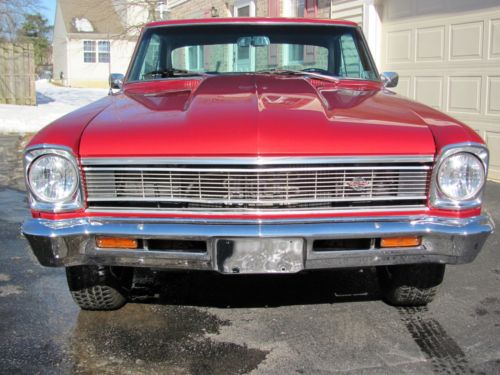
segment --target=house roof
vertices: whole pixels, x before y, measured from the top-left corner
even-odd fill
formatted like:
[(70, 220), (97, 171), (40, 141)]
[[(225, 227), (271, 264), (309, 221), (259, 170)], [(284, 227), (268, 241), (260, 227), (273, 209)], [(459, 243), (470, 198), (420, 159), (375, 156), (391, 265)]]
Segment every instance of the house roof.
[(77, 34), (82, 34), (82, 37), (91, 34), (107, 34), (112, 35), (123, 34), (125, 30), (111, 0), (58, 0), (61, 8), (62, 16), (65, 27), (68, 33)]
[(218, 18), (184, 19), (161, 21), (152, 22), (146, 25), (146, 27), (171, 26), (180, 25), (203, 24), (237, 23), (243, 23), (247, 24), (249, 23), (272, 24), (301, 24), (332, 25), (357, 26), (355, 22), (344, 20), (309, 18), (281, 18), (253, 17), (240, 18), (234, 17), (232, 18)]

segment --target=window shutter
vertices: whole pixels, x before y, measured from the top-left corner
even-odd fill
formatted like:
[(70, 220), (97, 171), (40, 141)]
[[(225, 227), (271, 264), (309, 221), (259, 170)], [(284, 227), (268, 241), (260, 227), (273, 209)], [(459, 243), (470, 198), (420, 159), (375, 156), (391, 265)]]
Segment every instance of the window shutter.
[[(270, 44), (268, 48), (268, 63), (270, 66), (274, 66), (278, 65), (278, 46), (275, 44)], [(271, 17), (278, 17), (279, 15), (279, 0), (269, 0), (268, 3), (268, 16)]]
[[(305, 0), (305, 17), (313, 18), (317, 16), (317, 0)], [(315, 62), (315, 56), (316, 48), (313, 46), (306, 45), (305, 47), (304, 45), (304, 63), (307, 64), (314, 64)]]
[(305, 17), (314, 18), (317, 16), (317, 1), (319, 0), (305, 0)]

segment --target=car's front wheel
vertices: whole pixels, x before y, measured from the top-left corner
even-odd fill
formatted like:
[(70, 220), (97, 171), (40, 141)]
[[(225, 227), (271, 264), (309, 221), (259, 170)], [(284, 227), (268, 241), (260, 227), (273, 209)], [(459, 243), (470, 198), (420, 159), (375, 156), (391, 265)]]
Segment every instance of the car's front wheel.
[(74, 301), (84, 310), (115, 310), (121, 308), (127, 301), (125, 288), (124, 287), (129, 279), (129, 270), (124, 268), (114, 268), (103, 266), (75, 266), (66, 268), (67, 282)]
[(434, 298), (437, 292), (439, 286), (443, 280), (445, 269), (445, 265), (441, 264), (414, 264), (410, 265), (384, 266), (377, 267), (377, 273), (384, 300), (392, 305), (401, 306), (423, 306), (431, 302)]

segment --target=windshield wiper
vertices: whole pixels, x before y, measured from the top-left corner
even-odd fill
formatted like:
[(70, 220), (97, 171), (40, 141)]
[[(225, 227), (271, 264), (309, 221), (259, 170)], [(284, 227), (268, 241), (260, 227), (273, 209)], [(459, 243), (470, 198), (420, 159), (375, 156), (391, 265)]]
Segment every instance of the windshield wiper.
[(182, 76), (204, 76), (207, 74), (198, 72), (172, 68), (165, 68), (167, 69), (155, 70), (151, 71), (143, 74), (143, 77), (154, 78), (162, 78)]
[(257, 71), (255, 73), (264, 74), (290, 75), (306, 76), (315, 78), (332, 82), (338, 82), (339, 78), (324, 74), (310, 71), (302, 70), (284, 69), (278, 68), (268, 69)]

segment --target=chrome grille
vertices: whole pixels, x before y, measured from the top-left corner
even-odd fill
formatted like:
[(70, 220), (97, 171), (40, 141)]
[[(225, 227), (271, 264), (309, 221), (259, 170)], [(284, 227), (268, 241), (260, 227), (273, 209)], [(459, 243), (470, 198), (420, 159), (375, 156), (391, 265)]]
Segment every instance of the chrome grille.
[(383, 165), (331, 165), (249, 166), (226, 166), (220, 167), (195, 165), (191, 166), (159, 165), (100, 165), (88, 166), (84, 168), (88, 202), (91, 207), (116, 206), (159, 208), (191, 208), (195, 207), (231, 209), (282, 209), (306, 207), (313, 207), (317, 209), (366, 205), (377, 206), (421, 205), (425, 203), (429, 181), (431, 165), (424, 163), (395, 164), (387, 163)]

